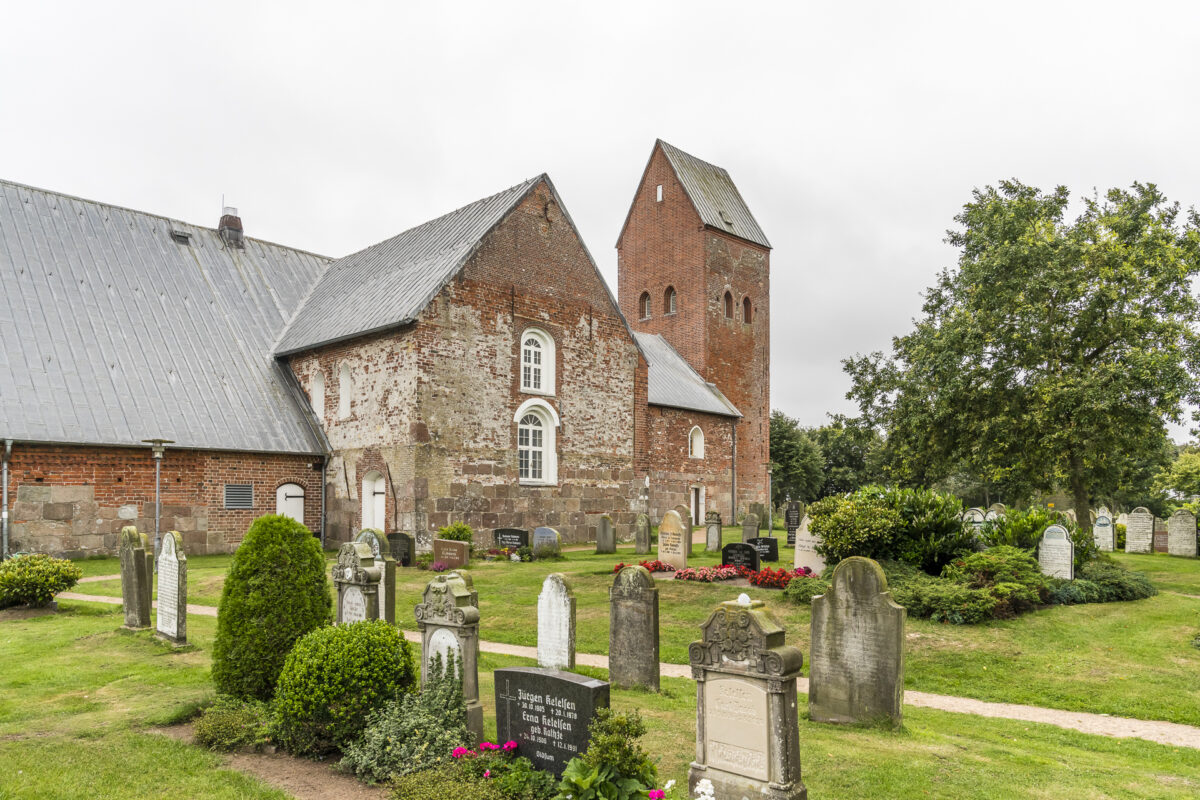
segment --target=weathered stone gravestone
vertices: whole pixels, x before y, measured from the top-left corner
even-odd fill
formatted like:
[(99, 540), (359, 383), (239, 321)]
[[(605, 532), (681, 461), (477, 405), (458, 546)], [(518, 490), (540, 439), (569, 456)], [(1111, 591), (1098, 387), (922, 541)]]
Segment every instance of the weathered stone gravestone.
[(1002, 503), (997, 502), (990, 505), (988, 511), (998, 517), (1003, 517), (1006, 513), (1006, 506)]
[(478, 595), (473, 588), (471, 578), (466, 573), (448, 572), (437, 576), (426, 585), (422, 602), (414, 608), (417, 626), (422, 638), (422, 684), (428, 680), (430, 662), (436, 654), (442, 654), (443, 663), (449, 663), (449, 654), (453, 653), (461, 663), (463, 692), (466, 703), (467, 727), (474, 741), (481, 741), (483, 736), (483, 711), (479, 696), (478, 667), (479, 640), (478, 633), (479, 622)]
[(744, 518), (742, 528), (742, 542), (748, 542), (754, 538), (758, 538), (759, 522), (757, 515), (752, 512), (748, 512)]
[(415, 538), (410, 534), (399, 531), (386, 535), (395, 563), (401, 567), (409, 567), (413, 565), (413, 559), (415, 555)]
[(1101, 508), (1093, 525), (1093, 537), (1097, 548), (1104, 552), (1112, 552), (1115, 548), (1115, 528), (1107, 508)]
[(434, 539), (432, 549), (434, 562), (440, 562), (450, 569), (456, 569), (465, 567), (469, 564), (470, 550), (470, 543), (451, 540)]
[(658, 539), (658, 559), (671, 565), (678, 569), (686, 568), (688, 553), (685, 544), (685, 527), (677, 512), (671, 510), (665, 514), (659, 526)]
[(1154, 516), (1149, 510), (1143, 507), (1137, 507), (1129, 514), (1126, 526), (1126, 540), (1125, 549), (1127, 553), (1151, 553), (1153, 546)]
[(530, 534), (528, 530), (511, 528), (500, 528), (493, 531), (494, 547), (502, 549), (508, 549), (515, 550), (521, 547), (529, 546), (530, 540)]
[(967, 525), (971, 526), (974, 531), (979, 531), (985, 523), (986, 517), (986, 512), (982, 509), (974, 507), (967, 510), (964, 514), (964, 521)]
[(152, 549), (146, 535), (141, 533), (134, 526), (127, 526), (122, 529), (119, 554), (120, 554), (121, 575), (125, 628), (138, 629), (150, 627), (151, 621), (151, 605), (153, 572)]
[(382, 577), (382, 569), (375, 564), (373, 552), (366, 542), (346, 542), (339, 548), (338, 559), (332, 570), (337, 599), (336, 624), (349, 623), (380, 618), (379, 587)]
[(163, 534), (158, 562), (158, 580), (156, 634), (174, 643), (186, 644), (187, 598), (187, 559), (183, 549), (182, 537), (178, 531), (168, 531)]
[(572, 673), (531, 667), (513, 667), (494, 670), (495, 703), (498, 741), (518, 741), (518, 752), (533, 762), (535, 767), (560, 777), (567, 763), (588, 748), (588, 728), (597, 709), (609, 706), (610, 683)]
[(1060, 525), (1051, 525), (1045, 530), (1039, 544), (1038, 553), (1038, 558), (1042, 573), (1047, 576), (1070, 580), (1074, 579), (1073, 568), (1074, 547), (1066, 528)]
[(651, 527), (648, 515), (641, 513), (636, 517), (635, 530), (635, 554), (643, 555), (650, 553), (651, 537)]
[(545, 578), (538, 600), (538, 635), (537, 654), (539, 667), (558, 670), (573, 670), (575, 665), (576, 600), (565, 576), (560, 573), (551, 573)]
[(706, 524), (706, 539), (705, 550), (709, 552), (717, 552), (721, 550), (722, 542), (722, 521), (719, 513), (715, 511), (708, 511), (706, 514), (705, 526)]
[(1116, 525), (1120, 525), (1128, 527), (1128, 513), (1122, 513), (1116, 517), (1115, 522)]
[(775, 562), (779, 561), (779, 557), (778, 548), (779, 540), (771, 537), (758, 537), (747, 542), (758, 551), (760, 561), (771, 562)]
[(787, 546), (794, 546), (796, 541), (796, 533), (799, 527), (801, 519), (801, 503), (794, 501), (790, 501), (787, 505), (785, 513), (785, 525), (787, 533)]
[(615, 528), (612, 518), (606, 514), (600, 517), (597, 528), (596, 551), (597, 554), (611, 554), (616, 552), (616, 537)]
[[(754, 514), (757, 522), (757, 529), (761, 531), (770, 531), (772, 528), (770, 513), (767, 505), (763, 503), (750, 503), (748, 506), (748, 511)], [(756, 532), (754, 535), (759, 536)]]
[(794, 568), (807, 567), (816, 574), (821, 574), (825, 568), (825, 560), (816, 550), (817, 545), (821, 544), (822, 540), (810, 531), (810, 517), (805, 515), (797, 532), (794, 554)]
[(609, 675), (611, 684), (624, 688), (639, 686), (658, 691), (660, 686), (659, 603), (658, 590), (650, 573), (642, 566), (626, 566), (619, 572), (609, 590), (610, 616)]
[(801, 780), (796, 682), (803, 660), (800, 649), (785, 644), (785, 631), (770, 618), (762, 601), (750, 601), (722, 603), (702, 626), (702, 640), (691, 643), (688, 654), (693, 676), (697, 683), (697, 756), (689, 770), (689, 796), (693, 796), (699, 780), (711, 781), (717, 798), (761, 797), (776, 800), (803, 800), (808, 796)]
[(537, 527), (533, 533), (533, 541), (532, 548), (535, 555), (542, 553), (549, 553), (558, 554), (561, 550), (561, 536), (555, 529), (548, 527)]
[(680, 504), (675, 507), (674, 511), (678, 514), (684, 529), (684, 543), (686, 552), (688, 556), (692, 556), (692, 536), (694, 529), (694, 522), (691, 517), (690, 511), (687, 506)]
[(356, 541), (367, 544), (372, 550), (375, 565), (381, 569), (381, 578), (378, 591), (380, 618), (395, 625), (396, 571), (396, 561), (392, 555), (390, 542), (379, 529), (363, 529), (357, 536)]
[(1154, 521), (1153, 546), (1153, 551), (1157, 553), (1165, 553), (1169, 552), (1169, 538), (1167, 526), (1165, 521), (1156, 517)]
[(883, 571), (877, 562), (863, 557), (850, 557), (840, 562), (834, 570), (830, 592), (813, 598), (812, 605), (809, 701), (810, 718), (816, 721), (839, 723), (869, 723), (887, 721), (898, 728), (902, 721), (905, 622), (906, 610), (893, 601)]
[(726, 565), (738, 567), (744, 567), (755, 572), (761, 569), (759, 552), (752, 544), (741, 542), (732, 542), (722, 547), (722, 566)]
[(1190, 557), (1197, 557), (1197, 526), (1195, 514), (1185, 509), (1179, 509), (1168, 519), (1168, 553), (1172, 555)]

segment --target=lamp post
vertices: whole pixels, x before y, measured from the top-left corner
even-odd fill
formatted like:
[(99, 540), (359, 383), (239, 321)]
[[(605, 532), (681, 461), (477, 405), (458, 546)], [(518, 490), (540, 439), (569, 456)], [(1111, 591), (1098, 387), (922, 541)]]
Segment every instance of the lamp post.
[(161, 463), (165, 449), (165, 445), (175, 443), (171, 440), (158, 438), (154, 439), (141, 440), (151, 445), (155, 466), (155, 527), (154, 550), (154, 568), (156, 572), (161, 539), (160, 528), (160, 514), (161, 508), (160, 489)]

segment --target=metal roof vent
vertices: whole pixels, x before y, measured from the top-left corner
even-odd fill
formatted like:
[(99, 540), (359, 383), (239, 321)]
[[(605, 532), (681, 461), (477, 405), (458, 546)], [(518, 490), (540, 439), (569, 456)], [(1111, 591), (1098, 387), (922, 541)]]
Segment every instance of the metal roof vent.
[(181, 229), (172, 228), (170, 231), (170, 236), (173, 241), (178, 244), (186, 245), (190, 244), (191, 233)]
[(721, 219), (728, 227), (732, 228), (734, 224), (733, 220), (727, 212), (723, 210), (719, 211), (719, 215)]
[(238, 215), (238, 209), (234, 207), (224, 207), (218, 228), (218, 233), (227, 246), (242, 249), (244, 246), (242, 221)]

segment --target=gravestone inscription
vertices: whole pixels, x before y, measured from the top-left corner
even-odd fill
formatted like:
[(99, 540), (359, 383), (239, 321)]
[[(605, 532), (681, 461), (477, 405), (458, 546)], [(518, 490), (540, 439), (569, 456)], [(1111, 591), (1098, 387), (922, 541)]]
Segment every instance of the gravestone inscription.
[(610, 611), (609, 678), (613, 685), (624, 688), (640, 686), (657, 692), (660, 684), (659, 603), (658, 590), (650, 573), (643, 566), (626, 566), (618, 573), (609, 589)]
[(1067, 529), (1060, 525), (1051, 525), (1045, 530), (1039, 544), (1038, 553), (1039, 564), (1044, 575), (1069, 580), (1074, 579), (1073, 568), (1074, 548)]
[(132, 526), (122, 528), (119, 553), (120, 557), (122, 593), (124, 616), (124, 627), (134, 629), (150, 627), (151, 622), (151, 604), (153, 572), (153, 566), (150, 560), (153, 552), (147, 537)]
[(606, 514), (600, 517), (597, 527), (596, 554), (611, 554), (616, 552), (616, 540), (615, 527), (612, 518)]
[(433, 539), (433, 556), (434, 562), (440, 562), (450, 569), (462, 568), (469, 564), (470, 546), (467, 542), (439, 539)]
[(792, 501), (788, 503), (785, 513), (785, 519), (787, 534), (787, 546), (794, 546), (796, 542), (796, 535), (800, 525), (801, 517), (800, 502)]
[(672, 510), (665, 514), (659, 526), (658, 541), (658, 559), (672, 565), (678, 570), (686, 568), (688, 552), (685, 545), (685, 525), (676, 511)]
[(1168, 553), (1178, 556), (1197, 557), (1197, 524), (1195, 514), (1185, 509), (1179, 509), (1168, 519)]
[(747, 542), (754, 538), (758, 538), (759, 522), (758, 517), (752, 512), (748, 512), (744, 518), (742, 528), (742, 541)]
[(479, 696), (478, 667), (479, 639), (478, 633), (479, 621), (478, 596), (468, 573), (448, 572), (437, 576), (427, 584), (423, 596), (423, 602), (414, 608), (417, 626), (422, 638), (422, 664), (421, 675), (423, 684), (429, 680), (429, 665), (434, 656), (440, 653), (447, 664), (447, 654), (453, 652), (461, 662), (463, 696), (466, 702), (467, 727), (476, 743), (483, 738), (483, 711)]
[(825, 568), (824, 558), (817, 552), (816, 548), (822, 541), (820, 537), (812, 533), (810, 529), (810, 517), (805, 515), (797, 532), (794, 554), (794, 568), (808, 567), (814, 574), (821, 574)]
[(538, 599), (538, 629), (537, 658), (540, 667), (559, 670), (572, 670), (575, 665), (576, 600), (565, 575), (561, 573), (551, 573), (545, 578)]
[(370, 545), (364, 542), (346, 542), (339, 549), (337, 561), (332, 570), (337, 599), (336, 623), (341, 624), (380, 618), (378, 589), (382, 578), (382, 568), (376, 565)]
[(1166, 523), (1164, 520), (1156, 517), (1154, 521), (1153, 546), (1153, 550), (1157, 553), (1169, 553), (1169, 535)]
[(510, 528), (500, 528), (494, 530), (493, 534), (494, 546), (500, 549), (508, 549), (515, 550), (521, 547), (529, 546), (530, 538), (529, 530)]
[(726, 565), (738, 567), (744, 567), (755, 572), (761, 569), (759, 552), (752, 544), (740, 542), (732, 542), (722, 547), (722, 565)]
[(1125, 548), (1127, 553), (1151, 553), (1153, 549), (1154, 516), (1149, 510), (1143, 507), (1138, 507), (1129, 513), (1126, 525), (1126, 541)]
[(396, 561), (391, 552), (391, 542), (379, 529), (362, 529), (355, 540), (367, 544), (371, 549), (376, 566), (381, 569), (381, 578), (378, 589), (378, 598), (380, 610), (380, 618), (394, 624), (396, 620), (395, 609), (396, 591), (395, 587), (396, 573)]
[(533, 535), (533, 543), (532, 547), (535, 553), (551, 551), (557, 554), (561, 549), (561, 536), (555, 529), (543, 526), (535, 528)]
[(497, 736), (500, 741), (518, 741), (520, 754), (533, 762), (535, 767), (560, 777), (567, 763), (588, 748), (588, 728), (597, 709), (608, 707), (610, 686), (607, 682), (567, 672), (531, 667), (512, 667), (494, 670), (495, 703), (497, 722)]
[(761, 561), (770, 562), (775, 562), (779, 561), (778, 546), (779, 542), (776, 538), (762, 537), (753, 538), (748, 543), (757, 550)]
[(413, 559), (415, 555), (415, 541), (413, 535), (402, 532), (395, 532), (387, 535), (391, 552), (397, 565), (403, 567), (409, 567), (413, 565)]
[(1093, 527), (1093, 537), (1098, 550), (1105, 552), (1112, 552), (1115, 548), (1115, 528), (1106, 509), (1102, 508), (1098, 514)]
[(650, 553), (651, 539), (651, 527), (648, 515), (644, 513), (639, 513), (636, 519), (635, 528), (635, 554), (643, 555)]
[(187, 599), (187, 559), (183, 549), (182, 537), (178, 531), (168, 531), (163, 534), (158, 563), (158, 582), (156, 634), (178, 644), (186, 643)]

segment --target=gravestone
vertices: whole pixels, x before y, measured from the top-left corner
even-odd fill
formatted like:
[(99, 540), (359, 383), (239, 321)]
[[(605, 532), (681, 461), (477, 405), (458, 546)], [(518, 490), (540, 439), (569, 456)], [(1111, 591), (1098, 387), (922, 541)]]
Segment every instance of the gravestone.
[(156, 634), (174, 643), (186, 644), (187, 600), (187, 560), (180, 532), (168, 530), (162, 537), (158, 563), (158, 580)]
[(722, 545), (722, 527), (720, 514), (715, 511), (710, 511), (706, 513), (706, 539), (705, 550), (708, 552), (719, 552)]
[(1125, 549), (1127, 553), (1151, 553), (1153, 545), (1154, 517), (1150, 511), (1143, 507), (1138, 507), (1129, 513), (1126, 525), (1126, 540)]
[[(750, 503), (748, 506), (748, 511), (754, 514), (757, 522), (757, 529), (760, 531), (770, 531), (772, 527), (767, 505), (762, 503)], [(756, 533), (755, 536), (760, 535)]]
[(722, 565), (744, 567), (755, 572), (761, 569), (759, 552), (753, 545), (742, 542), (734, 542), (725, 545), (722, 549)]
[(1185, 509), (1179, 509), (1168, 519), (1168, 553), (1178, 556), (1197, 557), (1197, 526), (1195, 514)]
[(997, 502), (990, 505), (988, 509), (989, 511), (994, 513), (998, 517), (1002, 517), (1006, 515), (1006, 506), (1002, 503)]
[(974, 507), (967, 510), (964, 514), (964, 522), (977, 532), (981, 529), (985, 521), (986, 515), (985, 510)]
[(597, 532), (596, 549), (596, 554), (611, 554), (616, 552), (616, 540), (615, 529), (612, 518), (606, 514), (601, 516), (598, 522)]
[(609, 706), (610, 683), (568, 672), (531, 667), (512, 667), (494, 670), (495, 703), (498, 741), (517, 741), (520, 755), (531, 760), (535, 767), (560, 777), (567, 763), (588, 748), (588, 728), (597, 709)]
[(643, 513), (639, 513), (636, 519), (635, 528), (635, 554), (644, 555), (650, 553), (651, 528), (649, 517)]
[(402, 567), (412, 567), (415, 553), (415, 541), (413, 535), (402, 532), (395, 532), (387, 535), (387, 537), (392, 555), (396, 564)]
[(821, 538), (810, 531), (810, 517), (805, 515), (797, 532), (794, 554), (794, 568), (808, 567), (814, 574), (820, 575), (825, 569), (825, 559), (816, 551), (816, 546), (822, 543)]
[(1154, 520), (1153, 549), (1154, 553), (1165, 553), (1169, 552), (1169, 538), (1167, 526), (1165, 521), (1156, 517)]
[(380, 618), (379, 587), (382, 577), (382, 568), (376, 565), (370, 545), (364, 542), (346, 542), (339, 549), (337, 561), (332, 570), (337, 600), (336, 624), (341, 624)]
[(1120, 525), (1128, 527), (1128, 514), (1123, 512), (1115, 518), (1115, 525)]
[(757, 515), (752, 512), (748, 512), (744, 518), (742, 528), (742, 541), (747, 542), (754, 538), (758, 538), (759, 522)]
[(658, 590), (650, 573), (642, 566), (626, 566), (619, 572), (609, 590), (610, 614), (609, 678), (613, 685), (623, 688), (639, 686), (658, 692), (660, 683), (659, 608)]
[(375, 565), (381, 569), (381, 578), (378, 589), (378, 598), (381, 618), (392, 624), (396, 622), (395, 609), (396, 591), (395, 587), (396, 573), (396, 561), (391, 552), (391, 543), (379, 529), (363, 529), (357, 536), (356, 541), (364, 543), (371, 547)]
[(1044, 532), (1038, 547), (1038, 559), (1042, 573), (1047, 576), (1070, 580), (1074, 579), (1073, 568), (1074, 548), (1067, 529), (1060, 525), (1051, 525)]
[(541, 592), (538, 597), (538, 632), (537, 655), (539, 667), (558, 670), (573, 670), (575, 665), (576, 600), (564, 574), (551, 572), (544, 580)]
[(748, 543), (757, 550), (761, 561), (770, 562), (775, 562), (779, 561), (778, 545), (779, 543), (778, 539), (767, 537), (758, 537), (753, 539)]
[(440, 562), (450, 569), (456, 569), (465, 567), (469, 564), (470, 548), (469, 543), (451, 540), (439, 539), (433, 539), (433, 562)]
[(533, 533), (533, 541), (532, 548), (535, 555), (542, 552), (547, 552), (551, 551), (556, 554), (561, 552), (561, 536), (555, 529), (548, 527), (536, 527)]
[(673, 566), (678, 570), (686, 568), (688, 552), (685, 545), (685, 525), (676, 511), (672, 510), (665, 514), (659, 526), (658, 541), (658, 559)]
[(150, 561), (153, 552), (147, 536), (141, 533), (134, 526), (127, 526), (122, 529), (120, 547), (121, 580), (125, 628), (138, 629), (150, 627), (151, 619), (153, 565)]
[(483, 710), (479, 697), (478, 666), (479, 641), (478, 632), (479, 622), (478, 595), (468, 574), (456, 572), (448, 572), (437, 576), (427, 584), (423, 596), (423, 602), (414, 607), (417, 626), (422, 638), (422, 684), (428, 680), (429, 664), (435, 654), (442, 654), (444, 663), (448, 662), (447, 654), (453, 652), (461, 662), (463, 695), (466, 702), (467, 727), (474, 743), (483, 739)]
[(525, 547), (529, 546), (530, 540), (530, 534), (528, 530), (511, 528), (501, 528), (493, 531), (494, 546), (497, 548), (515, 550), (521, 547)]
[(800, 502), (792, 501), (787, 504), (785, 515), (785, 522), (787, 534), (787, 546), (794, 546), (796, 541), (796, 534), (800, 524), (801, 518)]
[(694, 529), (694, 522), (691, 517), (690, 511), (687, 506), (681, 504), (676, 506), (674, 510), (679, 516), (685, 530), (684, 541), (687, 555), (692, 556), (692, 536)]
[(1112, 552), (1115, 548), (1115, 528), (1106, 508), (1101, 508), (1093, 527), (1093, 538), (1098, 550), (1105, 552)]
[(871, 723), (885, 721), (898, 728), (902, 721), (905, 622), (907, 610), (893, 601), (884, 572), (876, 561), (860, 557), (851, 557), (839, 562), (833, 572), (831, 588), (826, 594), (812, 598), (809, 704), (810, 718), (820, 722), (845, 723)]
[(798, 648), (785, 644), (785, 632), (769, 615), (762, 601), (751, 601), (744, 595), (736, 601), (722, 603), (702, 626), (702, 639), (689, 645), (689, 661), (697, 686), (696, 759), (689, 768), (689, 796), (693, 796), (700, 780), (711, 781), (717, 798), (761, 797), (776, 800), (803, 800), (808, 796), (801, 780), (796, 679), (800, 675), (803, 658)]

